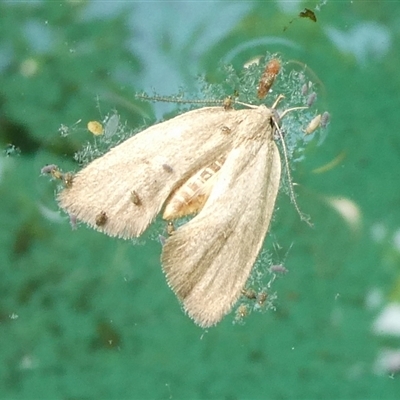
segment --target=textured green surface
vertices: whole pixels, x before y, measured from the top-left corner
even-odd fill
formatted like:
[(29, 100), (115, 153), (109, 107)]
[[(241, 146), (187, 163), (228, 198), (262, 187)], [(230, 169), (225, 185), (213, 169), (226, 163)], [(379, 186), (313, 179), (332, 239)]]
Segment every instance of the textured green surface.
[[(400, 392), (400, 375), (374, 372), (380, 349), (400, 347), (400, 339), (373, 335), (372, 324), (385, 302), (400, 301), (399, 247), (395, 240), (400, 222), (398, 185), (400, 170), (399, 31), (400, 7), (397, 2), (330, 1), (317, 13), (318, 23), (305, 19), (292, 20), (307, 3), (248, 2), (171, 2), (153, 3), (61, 2), (0, 3), (0, 141), (4, 151), (11, 142), (22, 152), (0, 157), (0, 398), (15, 399), (323, 399), (397, 399)], [(59, 213), (54, 200), (55, 184), (38, 175), (45, 164), (54, 163), (65, 169), (77, 169), (72, 156), (90, 137), (85, 128), (87, 120), (100, 120), (115, 108), (129, 127), (138, 127), (151, 112), (151, 105), (134, 100), (134, 90), (171, 94), (178, 91), (180, 85), (194, 87), (194, 75), (201, 73), (218, 83), (217, 65), (225, 59), (239, 69), (245, 60), (268, 51), (281, 53), (284, 59), (308, 64), (320, 83), (319, 109), (328, 109), (332, 116), (327, 138), (320, 147), (312, 142), (293, 172), (300, 206), (313, 217), (314, 230), (300, 221), (286, 194), (280, 194), (271, 235), (266, 245), (275, 261), (283, 261), (290, 272), (273, 284), (278, 296), (276, 310), (250, 314), (243, 325), (233, 324), (234, 315), (227, 316), (220, 325), (205, 332), (196, 326), (181, 312), (178, 302), (166, 284), (159, 264), (160, 244), (155, 240), (163, 228), (160, 223), (135, 244), (105, 237), (82, 226), (72, 232), (66, 216)], [(361, 225), (354, 231), (327, 202), (329, 196), (348, 198), (361, 210)], [(347, 34), (344, 43), (355, 52), (337, 47), (329, 36), (333, 28)], [(383, 303), (377, 308), (366, 307), (370, 291), (382, 291)], [(343, 160), (323, 174), (313, 171), (343, 154)], [(62, 123), (70, 128), (68, 137), (62, 138), (58, 131)], [(159, 116), (171, 107), (154, 105)], [(368, 27), (352, 42), (361, 26)], [(381, 231), (380, 241), (372, 234)], [(277, 253), (273, 244), (283, 247)]]

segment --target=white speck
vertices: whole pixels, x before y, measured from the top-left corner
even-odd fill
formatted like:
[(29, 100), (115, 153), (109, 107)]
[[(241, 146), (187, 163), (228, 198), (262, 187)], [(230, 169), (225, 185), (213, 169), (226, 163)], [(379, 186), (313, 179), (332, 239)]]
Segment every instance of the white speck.
[(390, 373), (389, 378), (393, 378), (393, 374), (400, 371), (400, 350), (386, 349), (381, 350), (375, 362), (374, 369), (375, 373), (380, 375)]
[(382, 311), (375, 321), (373, 325), (373, 332), (378, 335), (385, 335), (400, 336), (400, 303), (389, 303)]

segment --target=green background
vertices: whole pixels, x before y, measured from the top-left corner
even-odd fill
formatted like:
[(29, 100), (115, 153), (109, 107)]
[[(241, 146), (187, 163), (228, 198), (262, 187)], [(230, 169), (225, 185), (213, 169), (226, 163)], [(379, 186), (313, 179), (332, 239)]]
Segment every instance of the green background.
[[(400, 337), (374, 333), (373, 323), (387, 304), (400, 301), (399, 235), (400, 83), (400, 4), (395, 1), (328, 1), (316, 13), (318, 21), (295, 18), (304, 7), (315, 9), (318, 3), (273, 1), (147, 2), (94, 2), (77, 1), (5, 2), (0, 2), (0, 140), (3, 151), (0, 157), (0, 398), (11, 399), (393, 399), (400, 397), (400, 376), (393, 370), (377, 367), (381, 351), (400, 349)], [(166, 283), (159, 262), (161, 247), (156, 238), (163, 228), (160, 222), (142, 239), (132, 242), (108, 238), (81, 225), (74, 232), (53, 199), (57, 184), (39, 175), (43, 165), (54, 163), (67, 170), (77, 168), (72, 156), (85, 142), (94, 140), (85, 128), (88, 120), (101, 120), (115, 109), (129, 128), (151, 123), (176, 109), (172, 104), (147, 104), (134, 99), (135, 90), (169, 95), (178, 92), (181, 86), (195, 88), (195, 76), (202, 73), (211, 81), (218, 81), (217, 65), (227, 62), (239, 70), (245, 61), (269, 51), (280, 53), (283, 59), (306, 64), (319, 87), (318, 107), (332, 114), (326, 138), (319, 147), (314, 139), (293, 172), (300, 208), (313, 217), (314, 229), (301, 222), (286, 193), (279, 196), (271, 232), (265, 246), (274, 262), (283, 262), (290, 272), (273, 283), (276, 310), (250, 314), (242, 324), (234, 324), (234, 312), (213, 329), (201, 330), (185, 315)], [(359, 224), (350, 224), (328, 203), (331, 197), (348, 199), (359, 212)], [(68, 137), (61, 137), (59, 127), (68, 126)], [(317, 170), (334, 160), (338, 161), (321, 173)]]

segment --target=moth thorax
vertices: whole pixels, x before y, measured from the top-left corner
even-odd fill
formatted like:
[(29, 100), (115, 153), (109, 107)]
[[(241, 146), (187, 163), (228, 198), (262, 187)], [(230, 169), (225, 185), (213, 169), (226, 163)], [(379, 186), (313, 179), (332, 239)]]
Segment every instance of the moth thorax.
[(196, 213), (202, 209), (210, 194), (214, 184), (218, 172), (225, 161), (225, 156), (221, 156), (216, 160), (206, 167), (201, 169), (191, 177), (172, 193), (166, 205), (163, 216), (163, 219), (168, 220), (172, 220)]

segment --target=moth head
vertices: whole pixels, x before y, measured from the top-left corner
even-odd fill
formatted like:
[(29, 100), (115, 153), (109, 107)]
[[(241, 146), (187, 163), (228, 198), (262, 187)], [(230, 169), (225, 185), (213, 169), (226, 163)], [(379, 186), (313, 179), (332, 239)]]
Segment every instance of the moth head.
[(281, 125), (281, 117), (277, 109), (273, 108), (271, 110), (272, 115), (271, 120), (271, 124), (272, 126), (276, 126), (280, 127)]
[(270, 122), (272, 127), (273, 137), (275, 141), (279, 140), (284, 136), (284, 132), (281, 128), (281, 117), (277, 109), (273, 108), (272, 107), (271, 112), (272, 114)]

